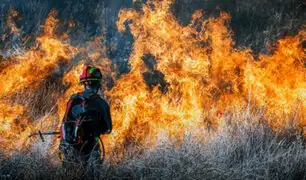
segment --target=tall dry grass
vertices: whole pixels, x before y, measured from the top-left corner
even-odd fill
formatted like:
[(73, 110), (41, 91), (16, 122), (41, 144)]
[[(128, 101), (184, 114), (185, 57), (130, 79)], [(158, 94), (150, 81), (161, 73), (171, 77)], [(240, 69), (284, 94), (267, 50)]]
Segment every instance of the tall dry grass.
[(73, 169), (63, 169), (56, 159), (55, 154), (50, 154), (46, 148), (42, 148), (44, 144), (38, 142), (27, 154), (17, 153), (8, 159), (1, 158), (1, 163), (0, 174), (2, 178), (9, 177), (12, 179), (306, 179), (306, 152), (305, 139), (298, 129), (290, 125), (283, 129), (278, 131), (273, 130), (264, 123), (262, 114), (259, 111), (248, 114), (239, 112), (229, 114), (224, 118), (224, 122), (219, 132), (213, 136), (209, 137), (209, 134), (204, 132), (200, 139), (191, 134), (185, 136), (183, 142), (179, 145), (170, 139), (166, 139), (160, 138), (160, 141), (155, 148), (149, 148), (136, 145), (130, 145), (126, 147), (125, 157), (119, 162), (115, 160), (116, 153), (107, 154), (107, 160), (102, 164), (93, 160), (85, 167), (75, 162)]

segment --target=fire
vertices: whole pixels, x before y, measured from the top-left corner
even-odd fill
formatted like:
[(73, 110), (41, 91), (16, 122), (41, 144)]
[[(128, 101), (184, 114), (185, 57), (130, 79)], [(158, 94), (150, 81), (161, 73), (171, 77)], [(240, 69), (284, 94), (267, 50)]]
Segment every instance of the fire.
[[(259, 106), (267, 106), (268, 111), (279, 117), (284, 114), (286, 115), (294, 113), (296, 117), (296, 121), (302, 126), (306, 126), (305, 116), (306, 104), (306, 76), (305, 65), (304, 67), (306, 57), (305, 50), (302, 46), (302, 42), (306, 40), (306, 31), (302, 30), (296, 36), (283, 38), (277, 42), (277, 48), (271, 56), (264, 55), (260, 55), (258, 62), (254, 62), (254, 64), (251, 68), (252, 74), (248, 77), (250, 81), (246, 81), (252, 92), (256, 101)], [(279, 118), (279, 122), (270, 122), (275, 126), (279, 127), (283, 126), (286, 122), (283, 122), (284, 118)]]
[[(27, 52), (22, 56), (15, 56), (17, 63), (13, 64), (5, 68), (1, 71), (0, 78), (1, 82), (0, 89), (0, 96), (11, 94), (18, 91), (37, 84), (54, 70), (58, 68), (60, 63), (68, 63), (74, 55), (75, 49), (68, 44), (63, 44), (60, 40), (56, 38), (53, 32), (55, 27), (54, 24), (54, 17), (53, 19), (54, 12), (52, 11), (49, 16), (44, 27), (44, 34), (37, 38), (37, 43), (33, 49)], [(39, 48), (37, 51), (37, 46)]]
[[(150, 137), (150, 143), (155, 141), (160, 131), (167, 131), (170, 136), (182, 139), (184, 134), (196, 131), (196, 127), (204, 126), (215, 130), (218, 126), (218, 119), (219, 113), (234, 105), (245, 105), (244, 99), (247, 95), (247, 90), (244, 84), (245, 66), (252, 57), (249, 50), (237, 50), (233, 48), (234, 43), (231, 37), (231, 32), (226, 25), (231, 17), (226, 13), (222, 13), (219, 18), (202, 19), (202, 12), (198, 11), (193, 15), (192, 23), (185, 27), (181, 26), (169, 10), (172, 1), (152, 1), (147, 5), (143, 5), (141, 13), (134, 10), (124, 10), (119, 13), (118, 30), (125, 31), (124, 22), (131, 20), (129, 27), (135, 39), (133, 52), (130, 59), (131, 69), (130, 73), (121, 77), (117, 82), (115, 86), (109, 93), (112, 102), (111, 111), (115, 121), (115, 138), (116, 146), (121, 143), (123, 144), (130, 139), (134, 141), (144, 143)], [(162, 74), (160, 82), (155, 83), (151, 89), (144, 78), (146, 74), (154, 76), (155, 75)], [(146, 57), (149, 53), (152, 57), (148, 64)], [(211, 118), (207, 118), (210, 113)]]
[[(257, 60), (251, 50), (246, 48), (235, 48), (235, 43), (232, 37), (233, 33), (228, 25), (232, 17), (227, 13), (223, 12), (217, 17), (203, 18), (203, 12), (197, 11), (193, 14), (191, 22), (186, 26), (181, 26), (169, 9), (174, 1), (170, 0), (157, 1), (150, 0), (138, 11), (131, 9), (122, 9), (119, 14), (117, 25), (119, 31), (126, 31), (126, 21), (134, 38), (134, 44), (130, 59), (131, 68), (129, 73), (120, 76), (115, 64), (107, 56), (102, 37), (95, 37), (93, 41), (87, 42), (84, 46), (74, 47), (69, 44), (69, 38), (66, 34), (60, 35), (56, 34), (56, 27), (58, 22), (56, 18), (56, 11), (52, 11), (46, 21), (42, 35), (38, 37), (36, 45), (23, 55), (11, 57), (14, 61), (4, 67), (0, 74), (0, 106), (3, 111), (0, 122), (4, 125), (0, 129), (2, 148), (10, 151), (17, 143), (13, 143), (9, 147), (4, 147), (14, 139), (21, 139), (18, 143), (26, 141), (26, 136), (39, 125), (29, 113), (30, 109), (26, 104), (12, 102), (14, 95), (21, 91), (27, 90), (34, 93), (39, 87), (41, 81), (50, 75), (64, 63), (69, 65), (60, 82), (66, 88), (56, 102), (57, 108), (55, 112), (48, 115), (43, 121), (49, 121), (59, 126), (65, 111), (67, 101), (71, 94), (82, 91), (78, 78), (81, 71), (85, 64), (93, 64), (103, 70), (103, 88), (105, 97), (110, 103), (113, 122), (113, 134), (103, 137), (108, 152), (121, 152), (124, 156), (124, 150), (127, 146), (135, 144), (150, 147), (155, 145), (161, 136), (167, 136), (179, 142), (183, 139), (185, 135), (199, 132), (204, 129), (212, 133), (220, 131), (220, 124), (224, 113), (235, 110), (248, 111), (252, 108), (264, 108), (267, 122), (274, 128), (283, 128), (293, 114), (295, 123), (301, 126), (306, 126), (305, 115), (306, 106), (305, 50), (301, 43), (306, 40), (306, 32), (304, 28), (296, 36), (280, 39), (277, 43), (276, 49), (269, 55), (260, 54)], [(77, 63), (69, 63), (77, 54), (82, 57)]]
[[(164, 1), (150, 1), (139, 11), (129, 9), (121, 10), (117, 24), (119, 31), (126, 31), (125, 22), (130, 22), (128, 25), (134, 38), (134, 50), (130, 58), (131, 72), (122, 76), (108, 94), (111, 98), (111, 109), (115, 127), (114, 137), (109, 142), (114, 142), (111, 146), (117, 147), (131, 141), (143, 144), (148, 143), (153, 144), (161, 131), (166, 131), (171, 136), (182, 139), (184, 134), (196, 131), (199, 126), (217, 130), (223, 113), (234, 108), (243, 111), (247, 109), (251, 103), (258, 108), (265, 107), (267, 119), (272, 127), (281, 128), (285, 126), (287, 122), (283, 115), (291, 115), (295, 112), (301, 126), (305, 121), (305, 66), (305, 51), (302, 47), (302, 42), (305, 38), (305, 30), (301, 30), (297, 36), (289, 37), (279, 40), (277, 49), (270, 55), (260, 55), (258, 61), (254, 58), (250, 49), (238, 49), (233, 47), (235, 43), (232, 38), (232, 32), (228, 26), (230, 15), (222, 12), (218, 18), (203, 19), (202, 11), (195, 12), (190, 24), (185, 27), (180, 25), (169, 9), (173, 1), (166, 0)], [(161, 80), (150, 87), (145, 77), (146, 73), (153, 76), (162, 75)], [(153, 56), (148, 62), (147, 55)]]
[(7, 104), (0, 104), (0, 107), (6, 111), (1, 111), (0, 114), (1, 118), (0, 122), (2, 125), (0, 129), (0, 133), (1, 135), (0, 139), (1, 143), (0, 148), (1, 146), (2, 151), (6, 150), (17, 149), (21, 149), (23, 146), (26, 139), (23, 137), (27, 137), (25, 136), (21, 137), (20, 134), (29, 133), (32, 126), (29, 122), (29, 120), (26, 114), (25, 108), (22, 106), (17, 105), (13, 106), (7, 106)]
[(37, 41), (34, 47), (24, 54), (19, 56), (11, 57), (15, 61), (12, 61), (1, 70), (0, 75), (1, 84), (0, 87), (0, 101), (2, 110), (4, 111), (1, 117), (1, 121), (3, 125), (1, 131), (1, 143), (4, 149), (16, 148), (17, 144), (13, 142), (19, 142), (21, 138), (25, 140), (30, 133), (30, 130), (34, 130), (35, 125), (34, 117), (29, 117), (28, 113), (31, 107), (27, 107), (28, 102), (18, 103), (14, 102), (14, 96), (20, 92), (26, 91), (33, 92), (38, 88), (41, 81), (57, 69), (61, 63), (68, 63), (73, 57), (76, 49), (68, 44), (64, 43), (61, 39), (54, 34), (54, 30), (56, 27), (56, 23), (54, 17), (56, 11), (52, 11), (46, 21), (44, 28), (44, 32), (37, 39)]

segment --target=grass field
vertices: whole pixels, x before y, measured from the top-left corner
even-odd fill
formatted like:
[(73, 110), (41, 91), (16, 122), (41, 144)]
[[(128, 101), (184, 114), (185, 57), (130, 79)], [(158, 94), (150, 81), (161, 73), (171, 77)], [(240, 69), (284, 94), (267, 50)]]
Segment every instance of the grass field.
[[(30, 151), (26, 154), (19, 154), (18, 152), (9, 159), (1, 159), (1, 165), (0, 174), (3, 179), (5, 175), (13, 179), (123, 179), (306, 179), (306, 173), (305, 169), (306, 163), (306, 154), (305, 139), (295, 128), (290, 127), (278, 132), (272, 130), (264, 124), (258, 122), (258, 116), (254, 118), (239, 114), (228, 119), (228, 122), (240, 122), (231, 125), (227, 124), (215, 138), (204, 138), (201, 143), (191, 135), (187, 135), (181, 145), (177, 145), (177, 142), (171, 142), (171, 140), (160, 140), (156, 148), (150, 148), (134, 145), (126, 148), (126, 156), (120, 162), (112, 160), (116, 153), (106, 154), (106, 160), (102, 165), (93, 160), (86, 168), (76, 163), (73, 171), (65, 170), (57, 163), (55, 154), (49, 154), (40, 142)], [(233, 118), (241, 118), (237, 121)]]

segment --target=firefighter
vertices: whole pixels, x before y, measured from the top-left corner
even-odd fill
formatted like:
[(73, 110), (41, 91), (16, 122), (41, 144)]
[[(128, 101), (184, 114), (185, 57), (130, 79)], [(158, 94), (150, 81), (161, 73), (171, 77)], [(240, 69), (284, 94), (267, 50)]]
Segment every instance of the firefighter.
[(66, 111), (62, 122), (61, 129), (61, 137), (59, 149), (61, 159), (66, 162), (71, 161), (81, 160), (86, 162), (89, 158), (92, 152), (96, 152), (99, 151), (99, 145), (98, 143), (100, 134), (109, 134), (112, 130), (112, 122), (110, 113), (110, 109), (108, 104), (105, 100), (101, 98), (98, 92), (100, 88), (100, 82), (102, 78), (102, 75), (100, 70), (94, 66), (86, 66), (80, 76), (80, 82), (84, 87), (84, 91), (72, 95), (69, 100), (67, 104)]

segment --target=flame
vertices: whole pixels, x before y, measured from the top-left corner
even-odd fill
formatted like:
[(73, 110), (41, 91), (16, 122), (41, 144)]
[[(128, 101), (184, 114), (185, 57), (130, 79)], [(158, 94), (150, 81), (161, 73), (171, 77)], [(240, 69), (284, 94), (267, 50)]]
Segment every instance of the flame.
[[(184, 134), (192, 132), (198, 127), (206, 126), (215, 129), (218, 125), (216, 118), (205, 118), (210, 114), (217, 116), (229, 106), (244, 103), (243, 99), (247, 94), (243, 83), (244, 75), (244, 69), (248, 59), (252, 57), (249, 50), (239, 51), (234, 49), (230, 31), (226, 25), (230, 19), (229, 13), (222, 13), (219, 18), (202, 19), (202, 12), (198, 11), (193, 15), (192, 23), (185, 27), (181, 26), (169, 10), (172, 1), (150, 1), (148, 5), (144, 5), (141, 13), (134, 10), (124, 10), (119, 13), (118, 30), (125, 31), (125, 21), (131, 20), (129, 27), (135, 39), (133, 52), (130, 59), (131, 67), (131, 73), (123, 76), (117, 81), (116, 86), (108, 93), (112, 101), (111, 108), (115, 123), (115, 146), (122, 144), (129, 139), (143, 143), (150, 137), (150, 142), (154, 142), (162, 129), (168, 132), (170, 136), (182, 139)], [(147, 85), (144, 76), (146, 74), (162, 74), (162, 80), (151, 89)], [(148, 54), (152, 55), (156, 61), (156, 65), (149, 68), (143, 57)], [(194, 27), (197, 22), (201, 22), (198, 28)], [(210, 109), (217, 109), (217, 111), (210, 111)], [(164, 86), (162, 81), (167, 82)]]
[[(93, 64), (101, 69), (103, 73), (103, 84), (105, 97), (110, 103), (113, 122), (113, 132), (109, 135), (103, 137), (108, 152), (119, 152), (119, 157), (124, 155), (124, 149), (131, 145), (142, 145), (146, 147), (154, 147), (161, 136), (167, 136), (179, 142), (188, 134), (200, 132), (203, 128), (213, 133), (220, 131), (220, 127), (224, 113), (237, 110), (249, 112), (250, 108), (265, 108), (265, 118), (271, 127), (276, 129), (285, 127), (289, 119), (294, 115), (296, 123), (301, 126), (306, 126), (305, 115), (306, 105), (305, 50), (302, 46), (302, 42), (306, 40), (306, 32), (303, 28), (296, 36), (288, 37), (279, 40), (275, 50), (269, 55), (260, 54), (257, 60), (250, 49), (244, 48), (236, 48), (233, 38), (233, 33), (228, 25), (232, 17), (227, 13), (223, 12), (217, 17), (203, 18), (203, 11), (197, 11), (193, 14), (191, 22), (186, 26), (181, 25), (169, 9), (174, 1), (170, 0), (150, 0), (138, 11), (131, 9), (121, 9), (117, 23), (118, 30), (122, 32), (127, 30), (126, 21), (134, 39), (133, 51), (130, 57), (130, 72), (120, 76), (115, 63), (108, 59), (103, 37), (96, 37), (91, 41), (80, 47), (74, 47), (69, 44), (69, 37), (65, 33), (60, 36), (56, 34), (56, 27), (58, 23), (55, 10), (51, 11), (44, 26), (42, 35), (37, 38), (37, 43), (27, 52), (21, 56), (11, 57), (14, 61), (10, 64), (4, 66), (0, 73), (0, 106), (3, 110), (0, 121), (3, 125), (0, 129), (2, 148), (10, 150), (18, 143), (13, 143), (8, 148), (4, 147), (13, 139), (21, 139), (18, 144), (25, 141), (26, 135), (39, 125), (29, 114), (30, 108), (25, 104), (13, 103), (11, 100), (16, 93), (26, 90), (34, 93), (40, 86), (40, 82), (60, 67), (61, 63), (66, 63), (69, 67), (59, 82), (66, 87), (56, 102), (57, 111), (40, 121), (51, 121), (59, 126), (65, 111), (67, 101), (71, 95), (83, 90), (79, 83), (79, 75), (86, 64)], [(82, 58), (76, 63), (70, 63), (77, 53)]]
[[(117, 25), (120, 31), (126, 31), (125, 22), (130, 22), (128, 26), (135, 40), (132, 54), (130, 58), (131, 72), (122, 76), (108, 94), (111, 98), (111, 110), (114, 121), (114, 135), (109, 141), (109, 147), (125, 146), (127, 142), (135, 142), (143, 144), (154, 144), (161, 131), (166, 131), (170, 136), (175, 137), (179, 140), (186, 134), (196, 131), (197, 127), (203, 127), (217, 129), (222, 119), (222, 113), (239, 108), (243, 111), (247, 109), (251, 101), (257, 107), (265, 106), (267, 110), (266, 115), (271, 127), (280, 128), (285, 126), (287, 122), (283, 116), (298, 112), (297, 117), (301, 124), (305, 123), (305, 68), (303, 64), (305, 60), (305, 52), (301, 45), (305, 37), (305, 30), (301, 30), (297, 36), (284, 38), (278, 41), (278, 47), (272, 55), (260, 55), (258, 61), (254, 58), (251, 50), (234, 48), (235, 43), (232, 38), (232, 32), (228, 26), (231, 16), (227, 13), (222, 12), (219, 17), (212, 17), (208, 19), (203, 19), (202, 11), (198, 11), (193, 14), (191, 23), (185, 27), (180, 25), (169, 9), (173, 0), (151, 1), (142, 6), (141, 12), (131, 9), (120, 10)], [(145, 78), (146, 73), (155, 76), (159, 75), (162, 79), (151, 88)], [(147, 62), (147, 55), (153, 56), (154, 66)]]
[[(296, 113), (298, 123), (304, 127), (306, 124), (305, 118), (306, 98), (306, 73), (304, 65), (306, 57), (305, 50), (302, 46), (302, 42), (306, 39), (306, 31), (302, 30), (296, 36), (283, 38), (277, 42), (277, 48), (273, 54), (269, 56), (265, 55), (259, 55), (259, 62), (255, 62), (251, 69), (252, 74), (248, 77), (250, 81), (246, 81), (255, 97), (256, 101), (259, 106), (267, 106), (267, 108), (272, 114), (280, 116), (286, 114)], [(279, 122), (270, 122), (276, 126), (281, 127), (287, 122), (283, 122), (284, 118), (279, 118)]]
[(0, 116), (1, 116), (0, 122), (2, 125), (0, 129), (0, 135), (1, 133), (0, 140), (1, 144), (0, 147), (2, 150), (21, 149), (22, 149), (24, 144), (26, 141), (25, 137), (27, 137), (26, 133), (29, 133), (32, 126), (29, 122), (29, 118), (27, 116), (25, 108), (22, 106), (17, 105), (13, 106), (7, 106), (7, 104), (0, 104), (0, 107), (3, 111), (0, 112)]
[(1, 108), (5, 111), (1, 115), (1, 122), (3, 125), (1, 131), (1, 144), (3, 144), (4, 149), (9, 149), (16, 148), (21, 139), (25, 140), (30, 133), (35, 127), (34, 117), (29, 117), (28, 113), (31, 107), (27, 107), (26, 103), (18, 104), (14, 103), (14, 95), (24, 91), (34, 92), (38, 88), (41, 81), (57, 69), (61, 63), (68, 63), (73, 57), (76, 49), (68, 44), (55, 35), (56, 23), (54, 16), (56, 15), (56, 11), (51, 11), (43, 27), (44, 31), (37, 39), (35, 46), (33, 47), (23, 55), (12, 57), (15, 60), (3, 68), (0, 73), (1, 88), (0, 93), (0, 100)]
[[(0, 86), (0, 96), (2, 96), (10, 94), (26, 88), (30, 86), (37, 85), (39, 81), (43, 79), (48, 75), (54, 70), (58, 68), (60, 63), (68, 63), (74, 55), (75, 49), (68, 44), (62, 43), (58, 38), (57, 40), (54, 34), (55, 24), (53, 14), (54, 16), (54, 11), (52, 11), (46, 21), (44, 28), (44, 34), (37, 38), (37, 43), (33, 49), (27, 52), (22, 56), (15, 57), (18, 63), (14, 64), (3, 69), (0, 74), (0, 81), (2, 82)], [(39, 49), (36, 48), (39, 47)]]

